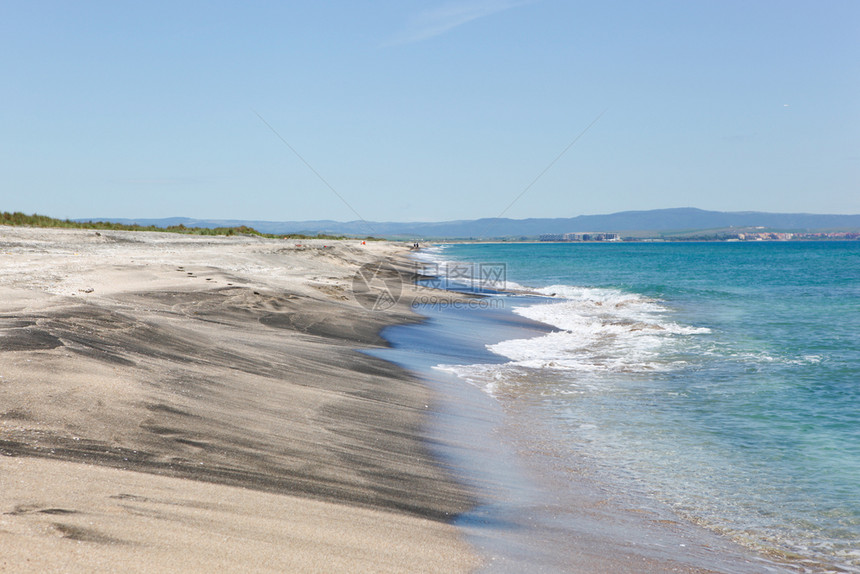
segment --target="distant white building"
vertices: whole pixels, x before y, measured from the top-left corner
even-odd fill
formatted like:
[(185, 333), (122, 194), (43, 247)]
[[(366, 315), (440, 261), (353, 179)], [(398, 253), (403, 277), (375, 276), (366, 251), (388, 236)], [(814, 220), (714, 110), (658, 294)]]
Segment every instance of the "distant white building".
[(620, 235), (616, 233), (611, 233), (601, 232), (597, 233), (593, 232), (572, 232), (561, 234), (543, 234), (539, 236), (540, 241), (562, 242), (603, 241), (621, 241)]

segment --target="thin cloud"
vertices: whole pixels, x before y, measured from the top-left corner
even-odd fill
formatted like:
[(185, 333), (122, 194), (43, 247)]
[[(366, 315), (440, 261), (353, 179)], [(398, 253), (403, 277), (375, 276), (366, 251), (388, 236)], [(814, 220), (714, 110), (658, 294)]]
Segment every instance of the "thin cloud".
[(405, 28), (385, 45), (390, 46), (420, 42), (441, 35), (455, 28), (477, 19), (533, 2), (535, 0), (468, 0), (457, 2), (450, 2), (433, 9), (423, 11), (412, 18)]

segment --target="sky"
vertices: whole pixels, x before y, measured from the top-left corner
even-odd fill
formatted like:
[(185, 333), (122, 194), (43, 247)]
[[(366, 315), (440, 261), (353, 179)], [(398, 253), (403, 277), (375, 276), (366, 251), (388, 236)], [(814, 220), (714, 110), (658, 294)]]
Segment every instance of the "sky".
[(860, 3), (856, 0), (400, 0), (296, 2), (26, 1), (0, 0), (0, 211), (34, 212), (62, 218), (156, 218), (178, 216), (208, 219), (434, 221), (497, 217), (560, 217), (674, 207), (735, 211), (860, 213)]

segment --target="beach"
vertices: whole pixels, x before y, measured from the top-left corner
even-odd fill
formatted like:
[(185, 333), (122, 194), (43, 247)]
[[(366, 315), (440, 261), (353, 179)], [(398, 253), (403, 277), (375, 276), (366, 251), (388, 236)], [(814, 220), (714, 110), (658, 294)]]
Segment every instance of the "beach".
[(433, 400), (429, 390), (408, 372), (358, 351), (386, 344), (378, 335), (384, 325), (416, 321), (407, 296), (385, 311), (364, 309), (350, 293), (357, 267), (406, 253), (405, 247), (383, 243), (276, 240), (251, 237), (203, 237), (158, 233), (6, 228), (0, 229), (0, 490), (0, 570), (12, 572), (173, 571), (470, 572), (479, 560), (449, 520), (472, 505), (471, 496), (428, 451), (423, 435)]
[(524, 572), (576, 573), (581, 572), (667, 573), (784, 574), (796, 571), (784, 557), (758, 553), (676, 514), (671, 508), (630, 483), (613, 479), (593, 460), (571, 451), (582, 445), (560, 432), (555, 421), (540, 411), (541, 395), (529, 396), (527, 388), (510, 396), (491, 396), (479, 386), (437, 366), (459, 361), (489, 369), (493, 364), (501, 368), (506, 361), (486, 349), (488, 344), (514, 337), (537, 338), (551, 331), (548, 326), (523, 319), (510, 311), (510, 306), (534, 299), (504, 296), (481, 305), (423, 305), (416, 309), (428, 318), (424, 324), (391, 326), (382, 332), (394, 347), (372, 352), (416, 372), (441, 398), (429, 433), (438, 454), (455, 469), (462, 482), (473, 490), (479, 503), (455, 521), (484, 560), (478, 574), (514, 574)]
[[(252, 236), (210, 237), (145, 232), (83, 231), (2, 227), (0, 235), (0, 572), (195, 572), (228, 571), (273, 572), (794, 572), (783, 556), (774, 561), (675, 515), (666, 505), (613, 481), (587, 458), (570, 457), (568, 438), (558, 433), (524, 392), (513, 401), (436, 367), (446, 364), (502, 364), (506, 360), (486, 347), (505, 340), (545, 337), (553, 327), (513, 314), (510, 304), (414, 282), (416, 267), (407, 245), (383, 242), (267, 239)], [(391, 287), (391, 299), (375, 300), (369, 283)]]

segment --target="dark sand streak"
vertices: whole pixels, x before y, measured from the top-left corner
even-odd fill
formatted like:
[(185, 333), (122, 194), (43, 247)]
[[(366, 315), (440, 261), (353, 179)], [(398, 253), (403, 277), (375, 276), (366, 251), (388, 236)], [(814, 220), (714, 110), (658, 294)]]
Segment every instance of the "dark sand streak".
[[(87, 425), (48, 420), (49, 430), (30, 431), (26, 426), (0, 440), (0, 453), (9, 456), (31, 456), (98, 464), (113, 467), (397, 511), (438, 520), (450, 520), (473, 504), (467, 492), (452, 480), (429, 453), (422, 436), (429, 393), (409, 372), (354, 349), (385, 344), (378, 332), (387, 324), (417, 320), (402, 308), (394, 313), (376, 313), (335, 301), (234, 287), (207, 291), (126, 293), (114, 298), (112, 307), (83, 303), (44, 310), (32, 316), (18, 314), (0, 317), (0, 325), (6, 325), (1, 351), (58, 356), (74, 354), (78, 359), (61, 361), (62, 368), (84, 373), (94, 361), (114, 368), (127, 386), (146, 386), (147, 401), (122, 407), (132, 409), (119, 418), (98, 410)], [(317, 391), (311, 404), (293, 405), (290, 390), (299, 386)], [(110, 420), (109, 433), (98, 432), (100, 416)], [(0, 415), (26, 420), (22, 413), (8, 411)], [(55, 385), (63, 386), (63, 373), (56, 373)]]

